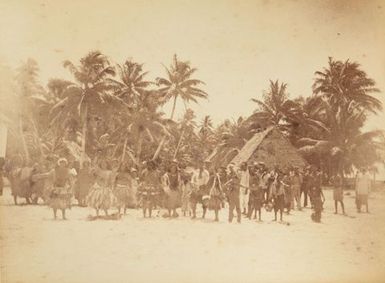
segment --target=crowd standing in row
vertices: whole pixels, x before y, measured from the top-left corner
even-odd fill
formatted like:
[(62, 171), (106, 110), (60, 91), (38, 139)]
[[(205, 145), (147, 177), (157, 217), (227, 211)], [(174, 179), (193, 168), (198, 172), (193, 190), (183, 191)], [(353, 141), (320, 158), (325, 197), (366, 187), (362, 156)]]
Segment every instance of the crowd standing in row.
[[(141, 208), (145, 217), (152, 217), (154, 210), (159, 217), (162, 209), (166, 210), (162, 217), (178, 217), (177, 209), (181, 208), (183, 215), (195, 218), (198, 204), (202, 206), (202, 218), (206, 217), (207, 210), (214, 211), (214, 220), (219, 222), (219, 211), (227, 205), (229, 209), (228, 221), (232, 222), (236, 214), (237, 222), (241, 222), (242, 216), (262, 221), (263, 208), (268, 212), (274, 211), (274, 221), (283, 221), (284, 213), (290, 214), (293, 209), (301, 210), (310, 204), (313, 211), (311, 218), (314, 222), (321, 222), (321, 215), (325, 198), (322, 191), (321, 180), (321, 173), (314, 165), (303, 168), (292, 167), (284, 173), (275, 166), (271, 171), (261, 161), (252, 164), (242, 163), (238, 169), (232, 162), (226, 167), (213, 168), (209, 163), (202, 162), (197, 168), (186, 168), (175, 160), (160, 164), (152, 160), (147, 161), (139, 174), (137, 169), (115, 160), (109, 161), (103, 159), (95, 161), (93, 165), (88, 161), (84, 161), (80, 167), (76, 169), (68, 163), (64, 157), (55, 162), (48, 160), (43, 164), (39, 162), (31, 166), (22, 166), (17, 162), (7, 166), (2, 159), (0, 176), (1, 194), (3, 185), (2, 180), (3, 171), (9, 180), (16, 205), (18, 197), (24, 197), (28, 203), (32, 202), (37, 203), (41, 197), (53, 210), (55, 220), (59, 209), (62, 214), (62, 219), (66, 218), (66, 209), (70, 208), (75, 197), (79, 206), (87, 206), (94, 209), (98, 218), (101, 209), (109, 217), (109, 210), (116, 209), (118, 217), (129, 208)], [(362, 205), (366, 206), (366, 212), (368, 212), (368, 196), (370, 188), (370, 177), (364, 168), (356, 176), (356, 201), (357, 211), (361, 212)], [(335, 213), (338, 213), (338, 203), (341, 207), (342, 214), (346, 214), (343, 198), (344, 179), (339, 174), (331, 178), (335, 208)]]

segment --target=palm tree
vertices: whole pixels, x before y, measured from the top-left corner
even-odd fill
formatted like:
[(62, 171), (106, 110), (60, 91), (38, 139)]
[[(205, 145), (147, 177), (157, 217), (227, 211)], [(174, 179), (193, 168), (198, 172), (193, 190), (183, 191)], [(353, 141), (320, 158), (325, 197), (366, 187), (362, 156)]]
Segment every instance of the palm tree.
[(122, 152), (122, 163), (124, 160), (124, 155), (127, 153), (135, 164), (140, 168), (141, 164), (143, 146), (145, 141), (150, 144), (156, 141), (158, 136), (165, 135), (170, 135), (166, 126), (168, 121), (163, 118), (163, 113), (158, 110), (158, 97), (156, 91), (144, 91), (140, 93), (132, 107), (127, 107), (116, 117), (119, 124), (116, 128), (115, 132), (111, 134), (120, 147), (123, 143)]
[[(171, 113), (170, 120), (173, 120), (175, 112), (177, 100), (180, 97), (185, 104), (191, 101), (197, 103), (199, 98), (203, 98), (207, 99), (208, 96), (206, 92), (197, 87), (204, 83), (200, 80), (191, 78), (197, 69), (191, 67), (189, 62), (185, 61), (179, 61), (176, 55), (174, 55), (173, 62), (169, 68), (165, 67), (167, 74), (167, 78), (157, 78), (156, 81), (158, 86), (160, 86), (159, 92), (162, 97), (164, 103), (168, 102), (171, 98), (173, 100), (173, 104)], [(163, 145), (165, 141), (165, 136), (159, 145), (157, 150), (154, 155), (154, 159), (158, 156)]]
[(256, 103), (258, 107), (256, 111), (249, 117), (248, 122), (252, 124), (252, 128), (265, 128), (269, 126), (273, 125), (279, 128), (280, 130), (285, 131), (290, 124), (290, 119), (294, 116), (297, 111), (298, 105), (293, 101), (288, 98), (287, 89), (287, 85), (284, 83), (279, 84), (279, 82), (277, 79), (275, 82), (270, 80), (270, 89), (264, 92), (263, 96), (263, 100), (255, 99), (253, 97), (252, 101)]
[(175, 150), (173, 158), (176, 158), (177, 155), (183, 139), (186, 131), (188, 131), (191, 133), (193, 133), (196, 126), (196, 124), (194, 120), (195, 116), (193, 110), (189, 109), (187, 109), (182, 120), (181, 125), (181, 133)]
[(240, 151), (240, 150), (251, 137), (255, 132), (250, 130), (248, 123), (241, 116), (235, 121), (226, 120), (223, 124), (218, 127), (216, 132), (217, 140), (217, 144), (215, 149), (212, 154), (215, 160), (215, 163), (219, 164), (224, 163), (228, 163), (232, 157), (234, 157), (236, 153)]
[(145, 76), (149, 73), (143, 71), (143, 64), (137, 63), (127, 59), (123, 65), (118, 65), (119, 71), (120, 81), (111, 80), (117, 84), (118, 91), (116, 95), (130, 105), (136, 101), (143, 93), (147, 91), (148, 87), (153, 83), (145, 80)]
[(374, 80), (370, 79), (364, 71), (360, 69), (360, 65), (358, 63), (347, 60), (345, 62), (333, 60), (333, 58), (329, 56), (328, 67), (323, 69), (325, 70), (315, 72), (316, 77), (313, 86), (313, 92), (316, 94), (328, 99), (334, 110), (341, 106), (347, 104), (351, 101), (355, 101), (358, 106), (375, 113), (378, 111), (382, 110), (382, 102), (369, 94), (379, 92), (379, 90), (375, 86)]
[(376, 113), (383, 108), (381, 102), (370, 94), (378, 91), (373, 80), (367, 77), (366, 73), (359, 68), (359, 64), (355, 63), (338, 61), (329, 58), (328, 67), (324, 68), (323, 72), (315, 72), (316, 77), (313, 87), (314, 95), (308, 106), (308, 111), (309, 115), (314, 115), (325, 126), (323, 131), (315, 131), (306, 133), (303, 138), (298, 140), (303, 146), (299, 149), (307, 155), (312, 154), (316, 156), (321, 160), (327, 159), (329, 164), (336, 164), (336, 170), (348, 172), (352, 166), (367, 166), (376, 160), (377, 156), (376, 151), (378, 144), (376, 140), (383, 133), (379, 131), (362, 132), (362, 128), (367, 120), (368, 113)]
[(315, 138), (301, 138), (298, 142), (302, 145), (299, 150), (305, 155), (315, 154), (320, 159), (324, 159), (330, 157), (329, 161), (332, 167), (330, 169), (336, 172), (349, 172), (353, 165), (357, 167), (367, 166), (376, 160), (376, 149), (378, 148), (375, 139), (383, 135), (383, 132), (378, 130), (366, 132), (362, 132), (361, 129), (366, 119), (365, 111), (358, 104), (351, 102), (345, 111), (334, 112), (332, 106), (326, 101), (324, 102), (325, 116), (325, 123), (329, 130), (322, 133), (324, 134)]
[[(25, 155), (27, 163), (30, 160), (31, 154), (28, 147), (39, 148), (38, 153), (34, 150), (36, 154), (41, 154), (42, 152), (38, 139), (39, 139), (39, 131), (36, 120), (43, 116), (42, 113), (42, 109), (47, 103), (47, 96), (45, 91), (38, 81), (39, 68), (37, 63), (34, 59), (29, 59), (19, 67), (17, 71), (16, 81), (19, 88), (19, 110), (20, 108), (19, 117), (19, 129)], [(36, 147), (33, 145), (39, 145)]]
[(103, 113), (108, 115), (105, 110), (109, 105), (122, 106), (124, 105), (123, 101), (117, 97), (113, 95), (114, 86), (108, 82), (108, 78), (115, 75), (114, 69), (110, 64), (106, 56), (98, 51), (92, 51), (84, 57), (80, 59), (80, 65), (77, 66), (68, 60), (63, 63), (63, 66), (69, 70), (74, 75), (75, 83), (67, 86), (61, 100), (52, 108), (51, 112), (53, 116), (52, 122), (63, 121), (63, 117), (69, 117), (75, 115), (79, 116), (82, 126), (82, 150), (85, 154), (86, 146), (86, 140), (88, 124), (92, 115), (99, 113)]

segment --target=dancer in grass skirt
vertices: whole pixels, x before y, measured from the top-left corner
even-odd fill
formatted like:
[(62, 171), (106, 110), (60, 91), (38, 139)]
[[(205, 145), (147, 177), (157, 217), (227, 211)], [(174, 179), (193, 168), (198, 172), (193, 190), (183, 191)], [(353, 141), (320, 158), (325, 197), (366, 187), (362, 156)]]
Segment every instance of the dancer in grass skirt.
[(70, 173), (68, 167), (68, 161), (64, 158), (60, 158), (58, 161), (57, 166), (51, 170), (47, 173), (41, 174), (35, 174), (36, 180), (46, 180), (45, 184), (49, 193), (48, 205), (53, 209), (54, 217), (56, 220), (57, 216), (57, 210), (60, 209), (62, 213), (62, 218), (66, 220), (65, 211), (66, 209), (71, 207), (72, 190), (70, 180)]
[(215, 221), (218, 222), (219, 220), (219, 210), (220, 210), (222, 206), (223, 196), (224, 191), (222, 187), (222, 182), (224, 181), (225, 175), (224, 170), (217, 170), (217, 172), (213, 175), (212, 184), (209, 194), (209, 203), (208, 207), (210, 210), (214, 210), (215, 214)]
[(159, 201), (160, 195), (160, 175), (156, 167), (156, 163), (152, 160), (146, 161), (146, 168), (143, 173), (143, 183), (139, 187), (139, 194), (141, 198), (141, 202), (143, 214), (144, 217), (146, 217), (148, 211), (148, 215), (151, 219), (152, 214), (152, 210), (156, 207), (157, 198)]
[(100, 209), (104, 210), (106, 216), (108, 216), (108, 209), (115, 207), (117, 203), (117, 199), (112, 190), (112, 171), (108, 169), (106, 161), (102, 160), (97, 167), (94, 173), (96, 181), (86, 198), (86, 202), (87, 206), (94, 208), (96, 211), (96, 215), (99, 216), (99, 211)]
[(131, 177), (130, 170), (127, 166), (123, 166), (123, 167), (117, 174), (114, 181), (114, 193), (117, 199), (118, 214), (119, 213), (120, 214), (122, 207), (124, 210), (124, 214), (126, 214), (126, 211), (129, 206), (129, 204), (131, 196)]
[(75, 183), (76, 192), (75, 190), (75, 196), (78, 202), (79, 206), (86, 206), (86, 197), (88, 194), (93, 185), (94, 181), (94, 176), (92, 170), (90, 166), (90, 162), (87, 160), (83, 162), (83, 166), (79, 170), (77, 181)]
[(180, 196), (181, 177), (179, 171), (177, 160), (173, 160), (169, 170), (162, 177), (162, 183), (163, 189), (165, 193), (165, 206), (169, 213), (164, 216), (168, 217), (178, 217), (176, 210), (180, 205), (180, 200), (181, 194)]

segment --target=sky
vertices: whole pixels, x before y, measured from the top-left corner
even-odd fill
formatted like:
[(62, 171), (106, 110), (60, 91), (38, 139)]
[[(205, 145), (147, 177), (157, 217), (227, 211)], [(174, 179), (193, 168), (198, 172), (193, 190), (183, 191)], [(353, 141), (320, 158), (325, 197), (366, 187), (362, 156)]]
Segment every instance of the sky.
[[(71, 79), (69, 72), (61, 66), (66, 59), (76, 62), (91, 50), (99, 50), (110, 57), (113, 63), (122, 63), (129, 58), (144, 64), (144, 68), (150, 72), (148, 79), (166, 75), (163, 66), (171, 63), (173, 54), (177, 54), (180, 59), (190, 61), (192, 66), (198, 68), (195, 76), (205, 82), (204, 90), (209, 94), (209, 99), (196, 105), (189, 105), (196, 113), (199, 119), (209, 114), (216, 124), (227, 118), (250, 115), (256, 107), (250, 98), (260, 98), (269, 85), (269, 80), (279, 80), (286, 83), (291, 97), (311, 95), (314, 72), (326, 67), (329, 55), (336, 59), (357, 61), (382, 91), (378, 96), (385, 104), (385, 1), (325, 0), (288, 0), (284, 1), (260, 0), (178, 0), (146, 0), (75, 1), (1, 0), (0, 5), (0, 62), (14, 69), (28, 58), (34, 58), (39, 63), (41, 81), (44, 85), (49, 78)], [(385, 117), (384, 113), (371, 119), (368, 128), (385, 128), (382, 121)], [(185, 108), (180, 102), (177, 114), (181, 115)], [(164, 112), (170, 112), (170, 105), (164, 107)]]

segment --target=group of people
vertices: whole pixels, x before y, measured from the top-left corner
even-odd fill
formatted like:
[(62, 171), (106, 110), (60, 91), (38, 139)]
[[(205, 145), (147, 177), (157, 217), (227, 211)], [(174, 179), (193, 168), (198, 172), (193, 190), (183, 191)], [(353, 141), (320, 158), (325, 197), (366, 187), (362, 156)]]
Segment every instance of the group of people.
[[(322, 191), (321, 180), (321, 173), (314, 165), (303, 168), (292, 167), (283, 172), (276, 166), (269, 170), (262, 161), (251, 164), (243, 163), (238, 167), (231, 162), (227, 167), (223, 166), (216, 168), (204, 161), (195, 168), (188, 168), (174, 160), (170, 162), (159, 163), (152, 160), (146, 161), (140, 169), (122, 163), (117, 160), (109, 160), (101, 159), (95, 162), (84, 161), (79, 168), (75, 168), (64, 158), (60, 158), (56, 163), (37, 164), (30, 166), (15, 166), (6, 172), (16, 204), (18, 196), (25, 197), (28, 202), (37, 202), (40, 196), (53, 210), (55, 220), (59, 209), (62, 213), (62, 219), (66, 218), (66, 211), (74, 203), (73, 198), (77, 200), (78, 206), (87, 206), (94, 209), (98, 218), (100, 210), (104, 211), (105, 216), (109, 216), (109, 209), (116, 209), (118, 217), (129, 208), (141, 208), (144, 217), (151, 217), (156, 210), (158, 217), (163, 209), (163, 217), (178, 217), (177, 209), (181, 208), (182, 215), (196, 218), (197, 205), (202, 205), (202, 219), (206, 216), (207, 210), (214, 211), (214, 221), (219, 221), (219, 211), (228, 205), (228, 221), (232, 222), (234, 218), (240, 223), (242, 216), (262, 221), (263, 208), (268, 212), (274, 211), (274, 221), (283, 221), (284, 213), (290, 214), (293, 209), (301, 210), (309, 205), (314, 210), (310, 218), (315, 222), (320, 222), (325, 198)], [(356, 202), (359, 213), (363, 204), (368, 212), (368, 196), (370, 185), (370, 178), (365, 170), (360, 170), (356, 180)], [(345, 215), (343, 196), (344, 179), (337, 175), (331, 178), (335, 208), (335, 213), (338, 213), (338, 204)]]

